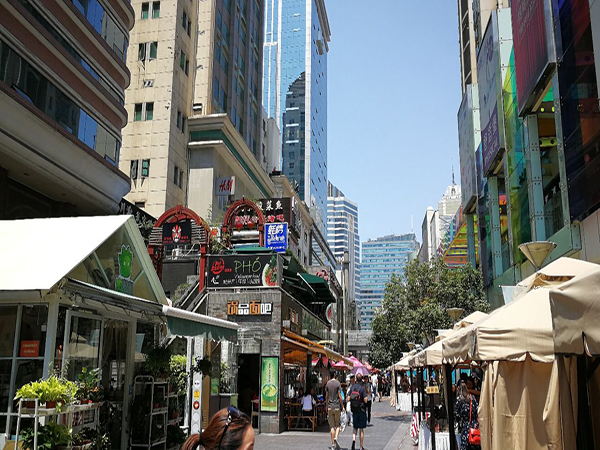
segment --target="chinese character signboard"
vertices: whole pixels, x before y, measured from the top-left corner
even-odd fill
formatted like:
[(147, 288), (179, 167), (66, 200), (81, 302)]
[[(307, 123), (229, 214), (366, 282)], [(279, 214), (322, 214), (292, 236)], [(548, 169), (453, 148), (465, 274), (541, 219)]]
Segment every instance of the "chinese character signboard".
[(187, 222), (165, 223), (163, 224), (162, 241), (162, 245), (185, 245), (191, 243), (191, 224), (188, 220)]
[(235, 194), (235, 175), (230, 177), (221, 177), (217, 179), (217, 183), (216, 188), (217, 196), (227, 196)]
[(469, 211), (476, 198), (476, 181), (475, 150), (479, 145), (480, 140), (479, 123), (479, 109), (478, 84), (467, 85), (458, 114), (459, 151), (460, 159), (462, 204), (464, 209)]
[(261, 411), (274, 412), (278, 412), (278, 397), (279, 375), (279, 359), (276, 357), (262, 357), (261, 384)]
[(279, 271), (278, 262), (278, 256), (274, 255), (222, 255), (208, 257), (208, 270), (207, 287), (212, 288), (255, 287), (274, 287), (278, 285), (278, 275)]
[(247, 302), (240, 302), (236, 300), (232, 300), (227, 302), (227, 316), (247, 316), (270, 315), (272, 314), (272, 303), (264, 303), (258, 300)]
[(483, 161), (483, 168), (485, 173), (494, 168), (493, 164), (499, 152), (500, 148), (504, 146), (503, 137), (503, 117), (501, 96), (502, 92), (499, 53), (498, 22), (496, 10), (491, 15), (477, 58), (481, 134)]
[(271, 198), (267, 199), (261, 199), (257, 201), (257, 205), (264, 215), (266, 223), (288, 223), (293, 229), (295, 226), (294, 212), (293, 205), (293, 198)]
[(273, 250), (280, 253), (284, 253), (287, 249), (288, 245), (288, 223), (269, 223), (265, 225), (265, 247)]

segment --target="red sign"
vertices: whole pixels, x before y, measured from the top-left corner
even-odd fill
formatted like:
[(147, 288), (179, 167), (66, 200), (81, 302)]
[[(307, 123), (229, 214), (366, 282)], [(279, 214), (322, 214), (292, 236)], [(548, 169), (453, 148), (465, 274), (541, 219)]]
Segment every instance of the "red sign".
[(522, 112), (535, 88), (549, 61), (546, 34), (546, 24), (544, 10), (544, 0), (513, 0), (511, 8), (517, 91), (519, 113)]
[(39, 348), (40, 344), (38, 340), (33, 341), (21, 341), (20, 350), (20, 357), (39, 357)]
[(234, 176), (230, 177), (222, 177), (217, 179), (217, 196), (227, 196), (235, 194), (235, 177)]

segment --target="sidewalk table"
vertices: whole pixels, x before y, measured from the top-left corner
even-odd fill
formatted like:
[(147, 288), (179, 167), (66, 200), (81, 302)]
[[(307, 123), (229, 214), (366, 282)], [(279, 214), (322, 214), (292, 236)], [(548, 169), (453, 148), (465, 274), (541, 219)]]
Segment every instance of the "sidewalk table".
[[(420, 429), (419, 434), (418, 446), (418, 450), (431, 450), (431, 433), (428, 427), (423, 424)], [(436, 450), (450, 450), (450, 439), (449, 432), (436, 432), (435, 435), (436, 446)]]

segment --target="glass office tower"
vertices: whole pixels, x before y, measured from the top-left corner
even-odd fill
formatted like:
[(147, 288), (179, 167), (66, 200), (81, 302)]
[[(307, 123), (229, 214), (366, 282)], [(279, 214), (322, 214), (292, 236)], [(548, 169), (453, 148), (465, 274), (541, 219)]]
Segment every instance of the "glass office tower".
[(326, 230), (327, 194), (327, 56), (330, 33), (324, 0), (265, 0), (265, 25), (263, 81), (263, 105), (270, 116), (275, 118), (282, 133), (282, 172), (293, 182), (298, 184), (300, 197), (308, 204), (312, 215), (325, 235)]
[(420, 249), (414, 233), (400, 235), (390, 235), (367, 241), (362, 243), (362, 253), (360, 281), (360, 298), (358, 303), (360, 307), (361, 315), (360, 325), (362, 330), (370, 330), (376, 310), (381, 307), (386, 285), (393, 273), (401, 277), (408, 262), (410, 254)]

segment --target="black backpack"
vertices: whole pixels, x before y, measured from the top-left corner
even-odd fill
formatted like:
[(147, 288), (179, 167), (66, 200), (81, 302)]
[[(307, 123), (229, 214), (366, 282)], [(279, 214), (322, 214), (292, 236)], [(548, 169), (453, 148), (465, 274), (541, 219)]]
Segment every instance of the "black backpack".
[(360, 411), (362, 398), (361, 394), (359, 390), (359, 385), (354, 385), (352, 386), (350, 396), (350, 402), (351, 410), (352, 412), (356, 412)]

